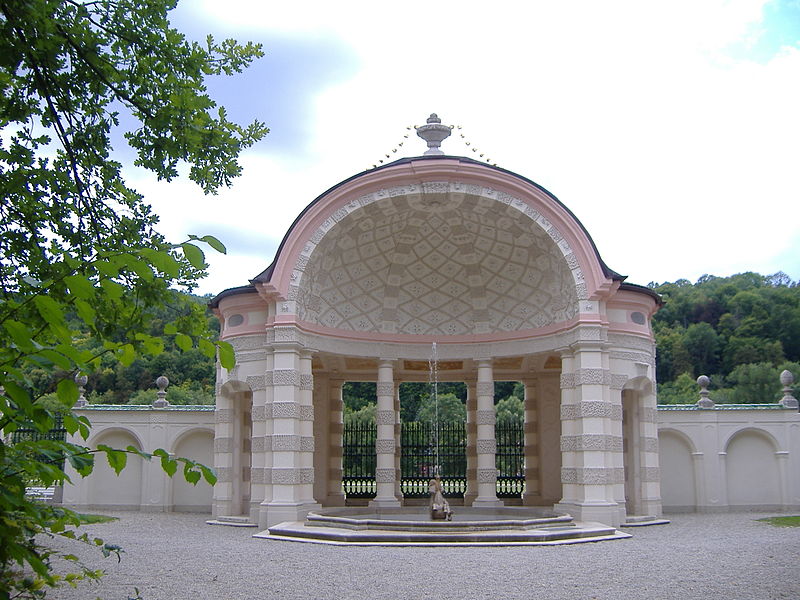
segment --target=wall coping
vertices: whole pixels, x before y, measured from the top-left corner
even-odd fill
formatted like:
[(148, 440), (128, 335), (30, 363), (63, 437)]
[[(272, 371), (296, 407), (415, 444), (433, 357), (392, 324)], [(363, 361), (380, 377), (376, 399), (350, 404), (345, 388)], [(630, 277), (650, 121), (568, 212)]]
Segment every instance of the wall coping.
[(96, 405), (85, 405), (73, 410), (106, 411), (151, 411), (162, 412), (185, 411), (215, 411), (216, 405), (172, 405), (161, 408), (156, 408), (150, 405), (104, 405), (98, 404)]
[(769, 404), (718, 404), (712, 407), (706, 408), (702, 408), (693, 404), (687, 405), (666, 405), (660, 404), (656, 406), (659, 411), (717, 411), (722, 410), (726, 411), (757, 410), (790, 410), (795, 411), (795, 409), (788, 409), (779, 403)]

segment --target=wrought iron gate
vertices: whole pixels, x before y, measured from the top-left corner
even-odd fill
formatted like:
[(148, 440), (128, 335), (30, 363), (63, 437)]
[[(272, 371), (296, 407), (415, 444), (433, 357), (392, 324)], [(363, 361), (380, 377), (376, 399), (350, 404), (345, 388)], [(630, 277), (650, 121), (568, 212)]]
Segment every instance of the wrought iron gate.
[(440, 474), (445, 497), (463, 497), (466, 487), (466, 431), (464, 422), (440, 423), (437, 428), (431, 422), (408, 422), (401, 425), (401, 489), (405, 498), (429, 497), (429, 480), (435, 476), (437, 437), (438, 441), (439, 464), (441, 468)]
[[(436, 431), (432, 423), (422, 422), (409, 422), (401, 424), (401, 490), (405, 498), (419, 498), (428, 496), (428, 483), (434, 472), (436, 461), (436, 436), (438, 432), (440, 473), (446, 497), (463, 497), (466, 487), (466, 425), (462, 423), (441, 423)], [(376, 492), (375, 481), (376, 456), (375, 452), (376, 426), (372, 424), (345, 424), (343, 435), (343, 484), (346, 495), (351, 498), (373, 498)], [(497, 495), (501, 498), (520, 498), (524, 488), (524, 427), (522, 421), (504, 421), (496, 425), (495, 431), (497, 443), (496, 459), (497, 477)]]

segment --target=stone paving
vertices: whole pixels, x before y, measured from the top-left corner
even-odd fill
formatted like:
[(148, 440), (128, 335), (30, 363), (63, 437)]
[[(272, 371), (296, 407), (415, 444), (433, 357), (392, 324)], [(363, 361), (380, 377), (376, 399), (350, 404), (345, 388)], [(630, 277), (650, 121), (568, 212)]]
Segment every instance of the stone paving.
[(142, 600), (286, 598), (343, 599), (550, 599), (631, 600), (642, 599), (800, 599), (800, 528), (777, 528), (754, 520), (765, 514), (751, 513), (672, 515), (672, 524), (626, 530), (634, 536), (624, 540), (563, 546), (486, 548), (428, 548), (342, 547), (255, 539), (250, 529), (204, 525), (207, 515), (119, 513), (119, 522), (87, 526), (86, 530), (124, 548), (123, 560), (98, 558), (96, 550), (81, 547), (65, 539), (57, 542), (63, 550), (79, 553), (89, 564), (108, 571), (101, 584), (55, 591), (49, 597), (67, 600), (99, 598), (128, 600), (137, 586)]

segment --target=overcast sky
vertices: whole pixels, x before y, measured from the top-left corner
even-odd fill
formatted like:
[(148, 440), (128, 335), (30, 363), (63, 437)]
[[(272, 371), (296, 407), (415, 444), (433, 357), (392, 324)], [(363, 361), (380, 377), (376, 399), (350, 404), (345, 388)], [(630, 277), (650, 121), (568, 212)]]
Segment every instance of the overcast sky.
[(190, 182), (157, 183), (137, 170), (128, 169), (129, 180), (153, 205), (162, 219), (161, 231), (176, 242), (189, 233), (217, 235), (228, 247), (228, 256), (209, 255), (210, 273), (198, 292), (215, 294), (226, 288), (245, 284), (268, 265), (289, 225), (307, 204), (334, 184), (385, 160), (422, 154), (425, 144), (415, 136), (403, 140), (409, 125), (421, 125), (430, 112), (438, 112), (444, 123), (463, 127), (441, 146), (449, 154), (484, 157), (545, 187), (571, 209), (589, 231), (608, 266), (640, 284), (751, 271), (770, 274), (781, 270), (800, 280), (800, 0), (631, 2), (265, 2), (258, 0), (184, 0), (173, 14), (173, 24), (192, 38), (203, 39), (205, 34), (261, 42), (267, 55), (238, 77), (211, 82), (212, 95), (241, 123), (258, 117), (272, 132), (241, 158), (245, 173), (231, 189), (209, 198)]

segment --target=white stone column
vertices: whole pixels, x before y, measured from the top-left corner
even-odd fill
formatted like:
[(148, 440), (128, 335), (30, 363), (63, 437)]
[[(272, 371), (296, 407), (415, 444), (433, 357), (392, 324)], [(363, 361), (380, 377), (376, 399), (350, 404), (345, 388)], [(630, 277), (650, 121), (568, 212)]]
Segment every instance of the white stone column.
[(467, 414), (466, 429), (466, 440), (467, 444), (466, 453), (466, 488), (464, 498), (464, 506), (470, 506), (478, 496), (477, 465), (477, 407), (476, 382), (467, 382), (466, 386), (467, 390), (466, 410)]
[(788, 486), (789, 478), (788, 464), (789, 452), (787, 451), (777, 451), (775, 454), (778, 464), (780, 491), (782, 509), (787, 511), (791, 509), (791, 505)]
[[(640, 422), (639, 427), (640, 432), (641, 480), (641, 512), (645, 515), (658, 517), (662, 516), (661, 484), (658, 452), (657, 405), (656, 395), (651, 391), (642, 394)], [(656, 385), (654, 381), (650, 381), (653, 391)]]
[(312, 369), (312, 352), (305, 350), (301, 350), (299, 358), (300, 383), (299, 390), (300, 416), (300, 442), (301, 468), (303, 473), (300, 493), (304, 501), (317, 504), (314, 495), (314, 412), (313, 398), (314, 384)]
[(561, 377), (562, 397), (561, 417), (562, 421), (562, 480), (563, 496), (561, 502), (555, 505), (556, 510), (568, 513), (579, 521), (595, 521), (617, 527), (621, 524), (622, 517), (615, 495), (615, 484), (623, 481), (624, 471), (617, 466), (620, 461), (622, 429), (622, 409), (619, 399), (611, 397), (609, 390), (611, 380), (607, 353), (601, 341), (587, 340), (577, 343), (572, 354), (564, 357)]
[(266, 406), (272, 402), (272, 355), (268, 350), (265, 373), (260, 376), (247, 377), (247, 381), (252, 390), (251, 427), (251, 443), (250, 500), (249, 517), (252, 522), (258, 523), (262, 504), (271, 492), (268, 485), (268, 480), (265, 476), (269, 471), (271, 456), (271, 436), (272, 424), (271, 419), (267, 420)]
[(216, 518), (222, 516), (239, 515), (239, 509), (234, 511), (234, 493), (232, 477), (235, 450), (234, 441), (234, 418), (233, 401), (229, 394), (218, 393), (216, 398), (215, 419), (214, 459), (213, 465), (217, 474), (217, 481), (213, 488), (212, 499), (212, 516)]
[(395, 448), (395, 496), (402, 502), (403, 498), (402, 485), (402, 467), (401, 463), (402, 441), (401, 437), (402, 433), (402, 429), (400, 407), (400, 397), (399, 392), (400, 382), (395, 382), (394, 389), (395, 432), (394, 430)]
[(524, 469), (525, 479), (525, 487), (522, 500), (524, 505), (537, 505), (541, 503), (540, 475), (539, 428), (538, 408), (537, 381), (523, 381), (524, 389), (524, 449), (525, 465)]
[(311, 355), (297, 342), (291, 341), (296, 333), (292, 327), (291, 331), (280, 331), (280, 337), (289, 341), (274, 342), (273, 403), (266, 411), (272, 415), (273, 432), (271, 437), (272, 467), (270, 474), (272, 498), (262, 504), (259, 520), (261, 526), (266, 527), (285, 521), (301, 521), (311, 509), (320, 508), (313, 498), (313, 443), (308, 443), (313, 437), (313, 380), (311, 376)]
[(370, 506), (379, 507), (398, 507), (402, 504), (395, 494), (395, 429), (396, 417), (394, 408), (395, 404), (394, 364), (392, 360), (380, 359), (378, 369), (376, 420), (377, 426), (376, 449), (376, 497), (370, 502)]
[(344, 380), (331, 380), (329, 389), (330, 409), (329, 466), (328, 491), (326, 505), (333, 506), (344, 506), (346, 502), (342, 484), (343, 472), (343, 401), (342, 390)]
[(494, 507), (503, 506), (503, 502), (497, 498), (496, 489), (497, 476), (496, 461), (496, 443), (495, 430), (496, 416), (494, 404), (494, 387), (492, 363), (490, 359), (478, 359), (477, 364), (477, 382), (476, 386), (477, 400), (476, 420), (477, 424), (477, 469), (478, 497), (472, 502), (472, 506), (479, 507)]

